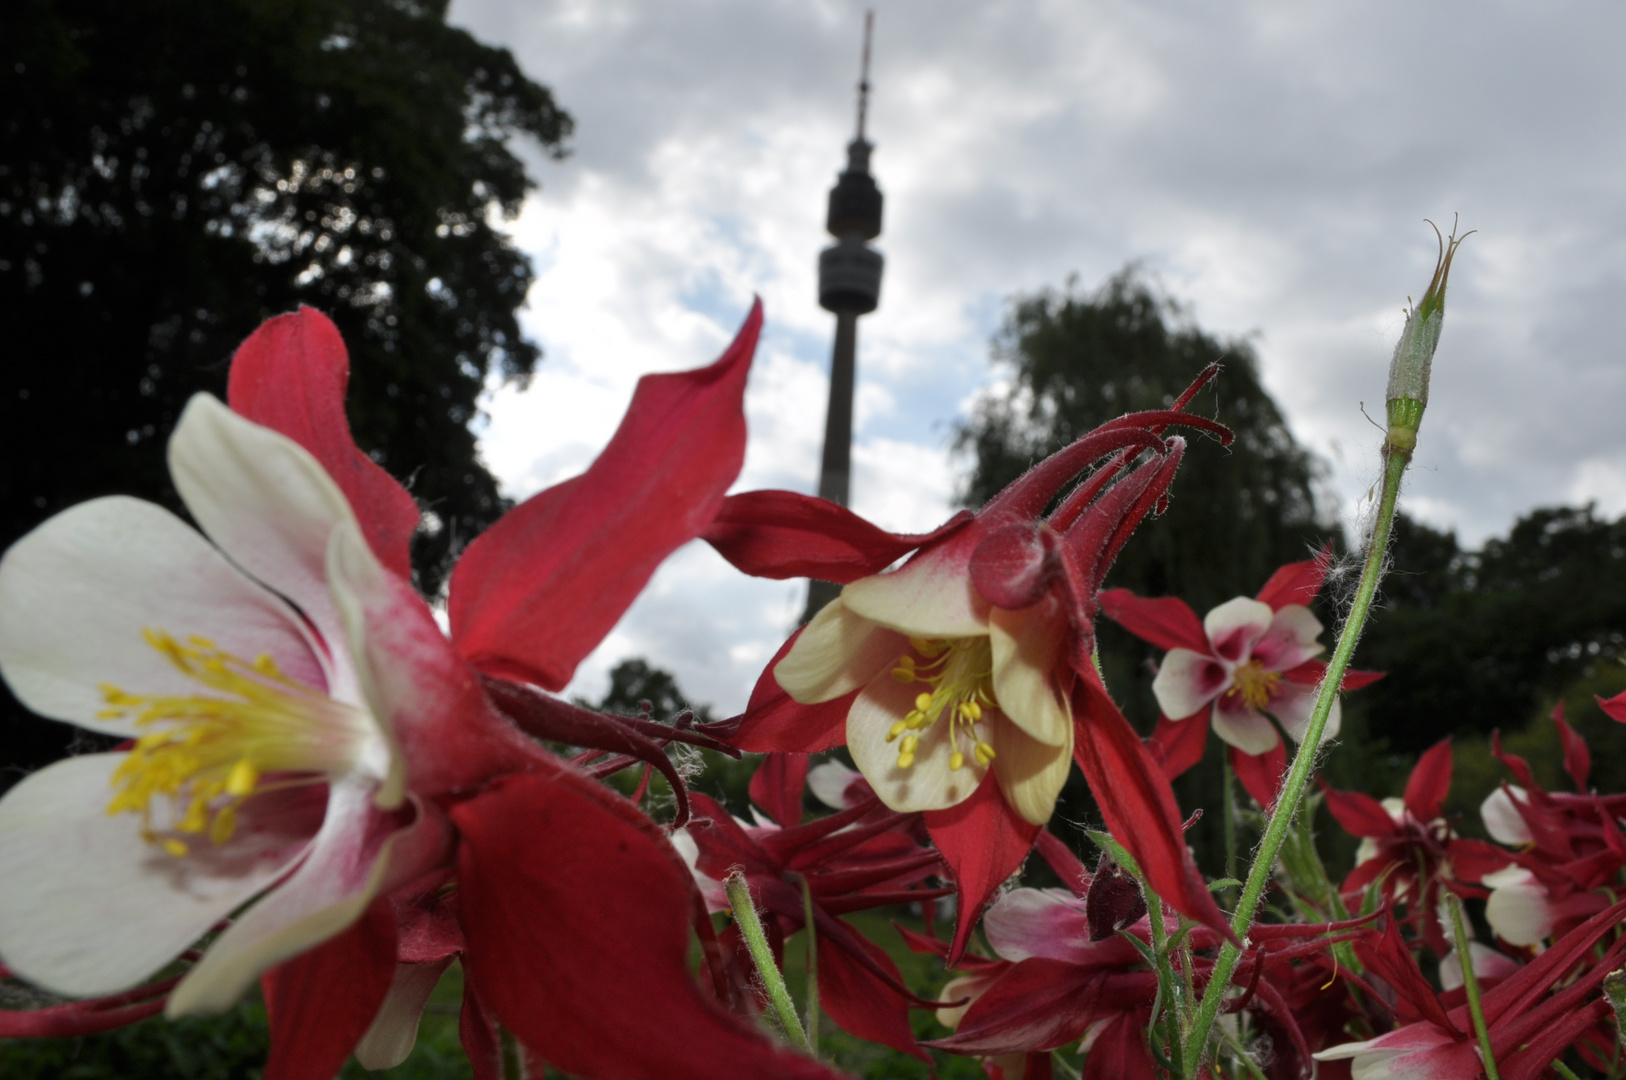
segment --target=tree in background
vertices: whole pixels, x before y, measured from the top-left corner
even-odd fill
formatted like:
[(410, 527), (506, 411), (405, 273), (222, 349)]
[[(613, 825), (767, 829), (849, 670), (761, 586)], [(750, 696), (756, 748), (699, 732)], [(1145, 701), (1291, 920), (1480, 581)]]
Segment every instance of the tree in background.
[[(223, 395), (227, 361), (236, 345), (267, 316), (307, 303), (335, 319), (352, 351), (351, 423), (359, 444), (410, 486), (426, 512), (414, 554), (421, 587), (434, 593), (456, 547), (495, 519), (502, 507), (495, 481), (479, 462), (469, 427), (485, 378), (525, 379), (540, 358), (515, 319), (534, 273), (492, 221), (515, 214), (530, 183), (508, 140), (527, 135), (557, 157), (573, 125), (546, 89), (527, 80), (508, 51), (486, 47), (445, 22), (446, 0), (18, 0), (0, 9), (0, 313), (8, 333), (0, 379), (0, 550), (52, 513), (90, 497), (119, 492), (177, 505), (163, 462), (167, 435), (186, 400), (198, 390)], [(38, 763), (59, 752), (64, 733), (15, 723), (7, 760)]]

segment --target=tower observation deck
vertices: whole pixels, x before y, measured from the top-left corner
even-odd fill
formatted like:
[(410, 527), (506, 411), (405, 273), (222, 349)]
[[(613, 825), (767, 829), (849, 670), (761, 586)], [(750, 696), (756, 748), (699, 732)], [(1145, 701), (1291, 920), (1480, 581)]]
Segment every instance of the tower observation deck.
[[(844, 506), (849, 505), (853, 400), (856, 369), (857, 319), (878, 307), (884, 257), (867, 243), (881, 235), (883, 196), (870, 172), (870, 157), (874, 147), (865, 136), (874, 12), (866, 13), (857, 108), (856, 136), (847, 146), (848, 162), (829, 194), (826, 224), (836, 243), (824, 249), (819, 256), (819, 305), (836, 315), (836, 331), (832, 355), (830, 387), (818, 496)], [(806, 622), (839, 593), (839, 587), (829, 582), (810, 581), (808, 599), (802, 622)]]

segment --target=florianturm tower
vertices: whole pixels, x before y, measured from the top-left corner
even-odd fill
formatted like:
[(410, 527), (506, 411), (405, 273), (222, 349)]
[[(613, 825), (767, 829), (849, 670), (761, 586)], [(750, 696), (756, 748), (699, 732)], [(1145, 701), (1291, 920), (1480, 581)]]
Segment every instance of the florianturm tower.
[[(818, 495), (846, 507), (850, 496), (852, 425), (858, 318), (877, 309), (884, 257), (867, 243), (881, 234), (883, 196), (869, 170), (872, 147), (865, 134), (873, 21), (873, 11), (866, 14), (858, 98), (856, 136), (848, 146), (848, 162), (828, 196), (827, 229), (838, 241), (821, 252), (819, 260), (819, 303), (837, 317), (832, 360), (829, 398)], [(804, 623), (839, 593), (839, 587), (827, 582), (811, 581)]]

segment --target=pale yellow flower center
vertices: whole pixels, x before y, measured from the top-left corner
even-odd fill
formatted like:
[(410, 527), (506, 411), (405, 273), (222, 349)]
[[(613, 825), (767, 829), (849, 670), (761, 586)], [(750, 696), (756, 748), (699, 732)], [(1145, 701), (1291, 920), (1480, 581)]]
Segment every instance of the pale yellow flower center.
[(922, 683), (927, 688), (915, 697), (914, 708), (891, 727), (886, 741), (900, 740), (897, 767), (908, 770), (914, 763), (922, 731), (946, 717), (951, 754), (950, 770), (959, 770), (966, 762), (961, 746), (962, 737), (979, 765), (986, 767), (996, 756), (993, 747), (980, 735), (978, 726), (983, 720), (985, 707), (998, 707), (993, 693), (991, 648), (987, 636), (956, 639), (910, 639), (914, 654), (903, 655), (890, 672), (893, 678), (905, 684)]
[(1282, 677), (1280, 672), (1268, 672), (1263, 669), (1261, 661), (1253, 659), (1235, 669), (1229, 693), (1237, 695), (1246, 706), (1255, 709), (1263, 709), (1276, 697)]
[[(195, 635), (180, 641), (165, 631), (148, 628), (142, 633), (148, 644), (209, 693), (184, 696), (134, 694), (107, 683), (100, 687), (108, 707), (97, 714), (103, 719), (127, 719), (143, 732), (112, 776), (114, 791), (107, 813), (140, 812), (144, 837), (176, 856), (186, 855), (189, 844), (173, 834), (207, 834), (213, 844), (225, 843), (236, 829), (238, 807), (255, 793), (322, 781), (355, 759), (357, 743), (370, 724), (365, 713), (284, 675), (268, 654), (248, 662)], [(163, 837), (151, 827), (153, 798), (173, 799), (177, 814)]]

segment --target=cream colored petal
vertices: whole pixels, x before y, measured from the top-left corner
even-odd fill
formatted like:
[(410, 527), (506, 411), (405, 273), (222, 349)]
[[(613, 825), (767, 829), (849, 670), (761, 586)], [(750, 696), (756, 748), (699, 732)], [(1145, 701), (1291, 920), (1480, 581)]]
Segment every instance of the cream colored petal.
[[(200, 842), (189, 855), (177, 857), (141, 837), (142, 817), (133, 813), (107, 814), (112, 774), (128, 755), (108, 752), (65, 759), (22, 779), (0, 801), (0, 959), (20, 976), (57, 993), (74, 996), (109, 994), (135, 986), (162, 968), (221, 919), (276, 881), (307, 848), (319, 820), (320, 797), (313, 804), (298, 791), (253, 799), (244, 806), (233, 839), (217, 848)], [(168, 821), (166, 803), (154, 805), (154, 827), (163, 828)], [(258, 813), (271, 799), (282, 813)]]
[(867, 577), (844, 587), (841, 597), (848, 609), (860, 616), (910, 636), (934, 638), (969, 637), (987, 633), (988, 607), (972, 587), (968, 565), (971, 548), (966, 542), (950, 542), (921, 555), (894, 572)]
[[(892, 725), (912, 709), (918, 687), (899, 683), (883, 671), (857, 696), (847, 720), (847, 745), (855, 763), (885, 805), (900, 812), (943, 809), (963, 801), (975, 791), (986, 770), (975, 762), (972, 747), (961, 732), (960, 749), (965, 758), (961, 769), (952, 770), (948, 718), (942, 718), (921, 732), (914, 764), (906, 769), (898, 767), (899, 742), (885, 739)], [(989, 728), (986, 719), (980, 727)]]
[(320, 648), (288, 604), (247, 577), (194, 529), (154, 504), (121, 496), (88, 501), (53, 517), (14, 544), (0, 561), (0, 671), (21, 702), (40, 714), (125, 738), (137, 734), (128, 718), (99, 716), (106, 706), (102, 687), (110, 685), (138, 695), (193, 696), (205, 691), (144, 639), (144, 630), (165, 631), (180, 640), (199, 635), (248, 662), (269, 654), (288, 677), (322, 691), (329, 683)]
[(1053, 813), (1056, 801), (1068, 776), (1072, 759), (1073, 728), (1070, 722), (1066, 729), (1067, 738), (1061, 747), (1050, 746), (1030, 738), (1013, 723), (996, 714), (985, 727), (989, 732), (989, 741), (996, 751), (993, 767), (1006, 800), (1024, 820), (1036, 825), (1044, 825)]
[(392, 984), (371, 1026), (355, 1049), (355, 1057), (364, 1069), (377, 1070), (395, 1067), (405, 1061), (414, 1047), (423, 1009), (441, 976), (454, 958), (448, 956), (440, 960), (424, 963), (398, 964)]
[(989, 628), (995, 697), (1006, 716), (1034, 740), (1055, 747), (1070, 742), (1073, 720), (1056, 684), (1056, 673), (1066, 641), (1068, 625), (1057, 601), (1047, 598), (1043, 603), (1016, 612), (997, 608), (990, 611)]
[(847, 794), (850, 787), (862, 774), (833, 759), (822, 762), (809, 770), (806, 781), (807, 787), (820, 802), (831, 809), (841, 810), (852, 804)]
[(1211, 656), (1178, 647), (1168, 651), (1159, 667), (1153, 685), (1153, 693), (1164, 715), (1174, 720), (1180, 720), (1197, 714), (1229, 686), (1231, 678), (1231, 667)]
[(1481, 804), (1482, 819), (1487, 832), (1493, 840), (1506, 846), (1515, 847), (1533, 842), (1534, 838), (1529, 826), (1515, 804), (1515, 797), (1521, 802), (1527, 802), (1527, 791), (1516, 785), (1496, 788)]
[(1280, 743), (1280, 737), (1275, 727), (1268, 718), (1258, 711), (1246, 707), (1233, 711), (1225, 709), (1222, 702), (1220, 707), (1214, 708), (1212, 716), (1212, 730), (1220, 739), (1250, 755), (1260, 755), (1273, 749)]
[(797, 703), (812, 704), (832, 700), (863, 686), (909, 650), (904, 636), (884, 628), (852, 612), (839, 597), (817, 613), (774, 669), (775, 680)]
[(1546, 889), (1529, 870), (1514, 864), (1504, 869), (1484, 876), (1481, 883), (1491, 888), (1485, 911), (1487, 921), (1498, 937), (1513, 945), (1528, 946), (1537, 944), (1550, 935), (1556, 922), (1556, 915), (1548, 898)]
[[(343, 634), (327, 588), (326, 564), (329, 535), (340, 522), (356, 525), (356, 519), (346, 497), (314, 456), (287, 436), (241, 417), (209, 394), (197, 394), (188, 402), (169, 444), (169, 463), (173, 481), (192, 515), (204, 532), (244, 569), (295, 603), (340, 654)], [(353, 702), (346, 686), (332, 695)]]
[(1204, 628), (1216, 656), (1232, 663), (1242, 662), (1250, 656), (1254, 644), (1269, 630), (1275, 614), (1266, 603), (1244, 597), (1237, 597), (1211, 610), (1204, 618)]

